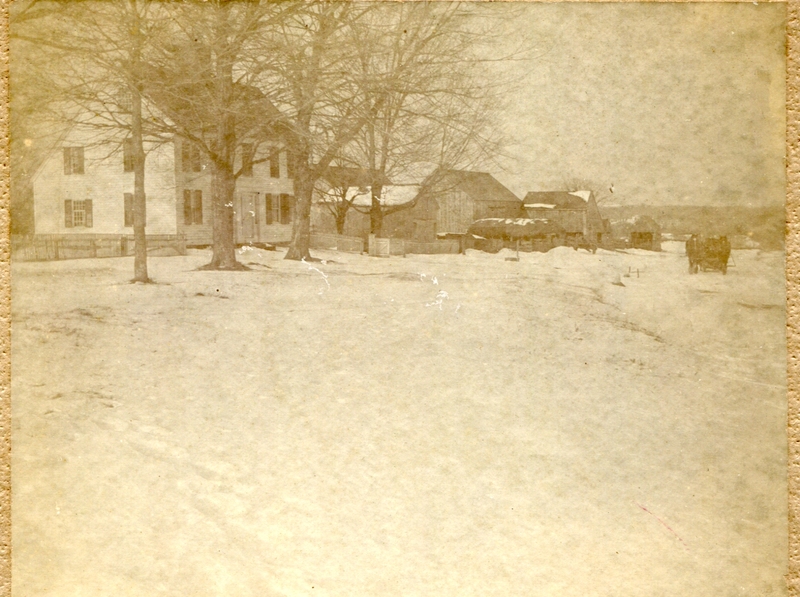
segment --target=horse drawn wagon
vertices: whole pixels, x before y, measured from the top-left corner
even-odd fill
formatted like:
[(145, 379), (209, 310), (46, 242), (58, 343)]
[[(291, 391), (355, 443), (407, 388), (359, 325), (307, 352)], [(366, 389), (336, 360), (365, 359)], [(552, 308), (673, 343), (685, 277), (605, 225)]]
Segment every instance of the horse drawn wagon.
[(723, 275), (727, 273), (728, 263), (730, 257), (731, 249), (730, 243), (726, 236), (714, 236), (706, 238), (698, 235), (693, 235), (686, 241), (686, 253), (689, 263), (689, 273), (693, 274), (699, 271), (721, 271)]

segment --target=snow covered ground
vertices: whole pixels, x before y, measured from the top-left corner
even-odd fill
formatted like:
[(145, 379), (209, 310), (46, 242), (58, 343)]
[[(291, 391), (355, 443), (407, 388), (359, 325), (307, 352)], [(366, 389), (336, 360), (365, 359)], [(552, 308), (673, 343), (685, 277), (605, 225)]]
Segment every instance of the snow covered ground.
[(14, 596), (32, 596), (565, 596), (782, 595), (786, 558), (784, 274), (782, 254), (737, 250), (729, 274), (689, 274), (680, 244), (667, 244), (665, 253), (581, 251), (563, 248), (506, 262), (509, 253), (377, 258), (318, 251), (325, 263), (286, 262), (281, 251), (243, 250), (240, 260), (251, 265), (251, 272), (198, 272), (210, 254), (152, 258), (149, 266), (157, 285), (130, 285), (131, 258), (13, 264), (13, 450)]

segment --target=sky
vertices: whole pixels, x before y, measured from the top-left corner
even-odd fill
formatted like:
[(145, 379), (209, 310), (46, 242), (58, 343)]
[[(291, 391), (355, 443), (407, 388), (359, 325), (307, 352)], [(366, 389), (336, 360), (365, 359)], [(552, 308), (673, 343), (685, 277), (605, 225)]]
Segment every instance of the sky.
[[(530, 190), (561, 190), (576, 181), (599, 192), (607, 205), (652, 204), (773, 205), (784, 201), (785, 91), (784, 4), (726, 3), (682, 4), (647, 3), (597, 4), (570, 3), (514, 5), (514, 19), (508, 19), (508, 39), (520, 40), (530, 51), (527, 59), (508, 64), (515, 87), (509, 91), (502, 126), (511, 141), (503, 168), (494, 175), (522, 198)], [(513, 8), (507, 4), (495, 4), (498, 15)]]

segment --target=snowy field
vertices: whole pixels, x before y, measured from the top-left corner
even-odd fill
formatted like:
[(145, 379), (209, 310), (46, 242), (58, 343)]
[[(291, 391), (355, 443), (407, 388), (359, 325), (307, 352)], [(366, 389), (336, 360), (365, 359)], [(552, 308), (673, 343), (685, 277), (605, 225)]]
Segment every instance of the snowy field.
[(132, 258), (13, 264), (13, 497), (14, 597), (202, 596), (459, 596), (782, 596), (786, 553), (786, 422), (783, 254), (736, 250), (730, 272), (689, 275), (681, 245), (668, 243), (664, 253), (555, 250), (506, 262), (507, 253), (378, 258), (318, 251), (325, 263), (286, 262), (281, 251), (246, 250), (238, 256), (251, 272), (198, 272), (210, 253), (151, 258), (150, 271), (157, 285), (131, 285)]

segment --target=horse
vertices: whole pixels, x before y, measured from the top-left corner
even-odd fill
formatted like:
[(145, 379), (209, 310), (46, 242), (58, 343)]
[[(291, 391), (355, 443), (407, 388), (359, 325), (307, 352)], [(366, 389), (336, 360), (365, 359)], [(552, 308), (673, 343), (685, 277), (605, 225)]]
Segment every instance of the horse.
[(690, 238), (686, 241), (686, 253), (689, 263), (689, 273), (693, 274), (699, 271), (700, 264), (704, 256), (705, 249), (703, 241), (697, 234), (692, 234)]

